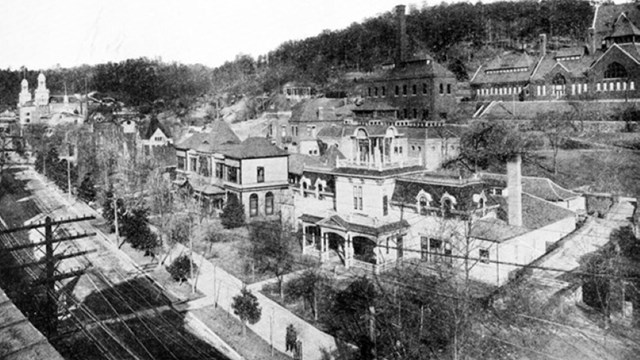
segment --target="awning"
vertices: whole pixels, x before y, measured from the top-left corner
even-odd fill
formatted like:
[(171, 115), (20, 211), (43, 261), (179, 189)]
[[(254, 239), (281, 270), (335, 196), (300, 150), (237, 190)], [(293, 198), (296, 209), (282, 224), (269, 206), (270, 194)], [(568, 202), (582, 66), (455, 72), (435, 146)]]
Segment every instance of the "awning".
[(192, 183), (191, 185), (194, 191), (201, 193), (205, 195), (223, 195), (227, 192), (224, 189), (218, 186), (210, 184), (204, 184), (202, 185), (198, 184), (194, 184)]

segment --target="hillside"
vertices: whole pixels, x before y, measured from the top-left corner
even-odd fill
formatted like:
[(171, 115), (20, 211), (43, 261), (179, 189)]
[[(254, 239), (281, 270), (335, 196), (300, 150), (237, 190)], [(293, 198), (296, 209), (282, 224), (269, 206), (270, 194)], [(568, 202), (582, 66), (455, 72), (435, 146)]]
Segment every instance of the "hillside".
[[(233, 119), (238, 120), (254, 117), (256, 111), (274, 104), (269, 101), (254, 101), (258, 97), (276, 94), (285, 83), (293, 80), (314, 83), (321, 93), (338, 90), (353, 92), (355, 85), (351, 74), (367, 75), (392, 58), (396, 44), (397, 34), (393, 8), (386, 13), (351, 25), (344, 29), (325, 32), (303, 40), (286, 42), (267, 54), (254, 59), (247, 55), (239, 55), (233, 60), (213, 69), (200, 65), (186, 65), (142, 58), (92, 66), (86, 65), (68, 69), (57, 68), (45, 71), (52, 94), (98, 91), (109, 95), (146, 113), (153, 111), (171, 111), (180, 117), (185, 117), (193, 110), (208, 105), (215, 109), (232, 105), (244, 98), (250, 111)], [(429, 53), (463, 80), (484, 61), (499, 52), (509, 49), (534, 50), (539, 33), (548, 33), (550, 47), (580, 43), (593, 16), (593, 9), (588, 2), (580, 0), (524, 0), (515, 2), (502, 1), (485, 4), (458, 3), (433, 6), (409, 6), (406, 20), (410, 53)], [(25, 76), (33, 86), (38, 72), (22, 68), (21, 70), (0, 70), (0, 107), (14, 107), (20, 90), (20, 80)]]

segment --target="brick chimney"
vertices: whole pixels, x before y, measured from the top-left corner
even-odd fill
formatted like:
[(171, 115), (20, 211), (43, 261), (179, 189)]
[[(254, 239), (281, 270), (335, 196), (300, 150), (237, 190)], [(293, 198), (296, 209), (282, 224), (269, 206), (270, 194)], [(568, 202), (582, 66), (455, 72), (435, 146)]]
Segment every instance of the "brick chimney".
[(540, 51), (541, 57), (542, 57), (546, 56), (547, 46), (547, 35), (545, 34), (540, 34)]
[(509, 225), (518, 226), (522, 226), (522, 187), (521, 164), (521, 157), (519, 154), (507, 162), (507, 191), (508, 221)]
[(396, 57), (395, 61), (397, 65), (398, 64), (406, 60), (408, 48), (408, 40), (406, 32), (406, 26), (405, 5), (397, 5), (395, 8), (396, 15), (397, 29), (397, 42)]

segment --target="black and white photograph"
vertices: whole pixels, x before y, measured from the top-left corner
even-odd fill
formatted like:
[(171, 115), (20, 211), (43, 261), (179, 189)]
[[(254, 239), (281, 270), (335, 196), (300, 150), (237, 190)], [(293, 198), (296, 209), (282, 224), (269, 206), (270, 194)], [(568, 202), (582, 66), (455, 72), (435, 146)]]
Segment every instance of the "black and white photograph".
[(1, 0), (0, 5), (0, 209), (0, 360), (634, 360), (640, 358), (640, 0), (271, 0)]

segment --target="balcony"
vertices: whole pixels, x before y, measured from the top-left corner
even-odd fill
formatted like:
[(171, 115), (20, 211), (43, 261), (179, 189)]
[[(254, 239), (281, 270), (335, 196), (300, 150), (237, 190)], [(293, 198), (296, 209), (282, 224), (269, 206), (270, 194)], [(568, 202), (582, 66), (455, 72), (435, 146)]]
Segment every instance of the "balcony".
[(380, 171), (401, 168), (416, 166), (422, 166), (421, 158), (416, 158), (414, 159), (403, 159), (399, 161), (388, 162), (376, 161), (372, 161), (366, 162), (350, 159), (337, 159), (336, 166), (338, 168), (354, 168), (361, 169), (376, 170)]

